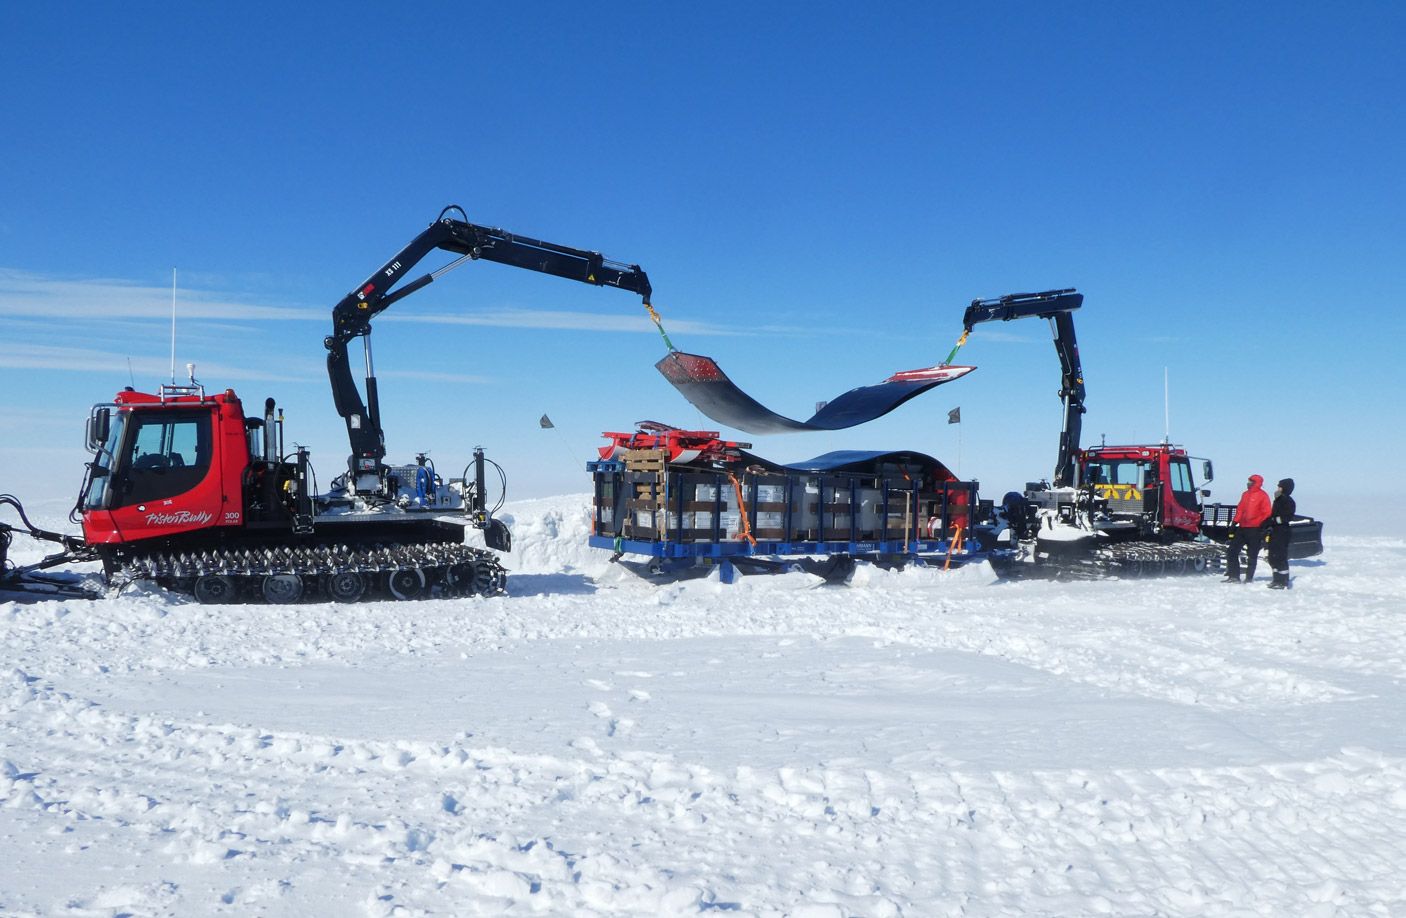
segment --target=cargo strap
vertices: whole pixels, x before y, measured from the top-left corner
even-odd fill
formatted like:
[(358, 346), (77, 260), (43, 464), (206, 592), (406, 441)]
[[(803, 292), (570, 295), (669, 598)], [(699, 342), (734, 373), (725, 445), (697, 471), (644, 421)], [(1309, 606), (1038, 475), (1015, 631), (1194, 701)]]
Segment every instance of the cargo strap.
[(956, 527), (953, 539), (949, 543), (947, 554), (943, 569), (945, 571), (949, 570), (951, 564), (953, 551), (962, 551), (963, 532), (963, 528), (960, 524)]
[(735, 489), (739, 510), (741, 531), (739, 537), (747, 540), (754, 547), (758, 544), (751, 531), (748, 511), (746, 506), (740, 481), (733, 473), (729, 472), (728, 477)]
[(942, 362), (941, 366), (950, 366), (957, 353), (966, 342), (970, 333), (970, 329), (964, 330), (946, 359)]
[(665, 344), (672, 353), (678, 350), (672, 343), (663, 327), (661, 318), (650, 302), (646, 301), (643, 304), (646, 309), (650, 317), (656, 326)]

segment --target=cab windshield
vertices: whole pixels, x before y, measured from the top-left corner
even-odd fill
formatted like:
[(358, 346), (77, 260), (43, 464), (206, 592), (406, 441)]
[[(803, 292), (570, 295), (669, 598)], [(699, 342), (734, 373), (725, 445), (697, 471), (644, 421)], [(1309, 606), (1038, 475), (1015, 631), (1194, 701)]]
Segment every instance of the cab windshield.
[(1144, 475), (1144, 464), (1135, 459), (1125, 460), (1106, 460), (1090, 463), (1086, 471), (1090, 483), (1105, 485), (1130, 485), (1138, 488), (1145, 486)]
[(115, 412), (112, 417), (108, 436), (104, 443), (99, 444), (90, 465), (89, 487), (83, 505), (85, 511), (104, 508), (104, 500), (109, 490), (114, 456), (116, 450), (122, 439), (127, 416), (127, 412)]

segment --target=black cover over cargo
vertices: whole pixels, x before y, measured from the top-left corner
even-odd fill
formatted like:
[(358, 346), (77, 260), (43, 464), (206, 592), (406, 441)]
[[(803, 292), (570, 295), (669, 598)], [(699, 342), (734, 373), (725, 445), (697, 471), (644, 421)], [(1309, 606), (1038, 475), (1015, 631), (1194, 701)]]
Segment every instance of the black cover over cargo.
[(747, 433), (760, 434), (846, 429), (876, 419), (892, 411), (907, 401), (935, 387), (964, 376), (973, 367), (938, 367), (897, 373), (878, 384), (854, 388), (828, 402), (807, 421), (797, 421), (772, 411), (741, 390), (721, 369), (713, 358), (675, 351), (658, 361), (655, 366), (683, 396), (709, 418)]

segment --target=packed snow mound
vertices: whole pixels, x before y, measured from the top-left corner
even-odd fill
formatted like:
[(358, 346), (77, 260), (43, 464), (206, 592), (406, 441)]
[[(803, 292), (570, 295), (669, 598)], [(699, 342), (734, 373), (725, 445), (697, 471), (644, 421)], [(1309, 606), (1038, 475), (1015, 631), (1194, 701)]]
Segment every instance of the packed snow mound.
[(610, 552), (590, 548), (587, 541), (591, 532), (592, 496), (588, 494), (576, 494), (509, 503), (496, 515), (511, 529), (513, 536), (512, 551), (503, 556), (504, 565), (511, 571), (534, 574), (563, 573), (567, 574), (582, 573), (593, 576), (603, 573), (609, 564)]

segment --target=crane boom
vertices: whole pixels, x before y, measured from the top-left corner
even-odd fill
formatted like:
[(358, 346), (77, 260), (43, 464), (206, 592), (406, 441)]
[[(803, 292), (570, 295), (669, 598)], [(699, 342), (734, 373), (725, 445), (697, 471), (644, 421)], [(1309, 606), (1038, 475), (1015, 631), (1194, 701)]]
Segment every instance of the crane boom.
[(1072, 316), (1072, 312), (1082, 307), (1083, 295), (1072, 288), (1028, 294), (1013, 294), (994, 299), (974, 300), (964, 314), (964, 328), (968, 333), (978, 324), (991, 321), (1009, 321), (1022, 318), (1037, 317), (1050, 320), (1055, 347), (1061, 364), (1061, 387), (1058, 393), (1063, 403), (1063, 422), (1057, 459), (1052, 482), (1056, 487), (1072, 486), (1075, 479), (1075, 458), (1079, 447), (1086, 390)]
[[(461, 207), (451, 205), (427, 228), (332, 308), (333, 332), (323, 340), (328, 351), (327, 366), (336, 410), (346, 423), (351, 449), (348, 482), (361, 491), (380, 489), (384, 480), (384, 437), (380, 421), (379, 401), (370, 347), (371, 319), (400, 299), (424, 287), (466, 260), (487, 260), (599, 286), (611, 286), (637, 293), (648, 305), (652, 290), (646, 273), (639, 266), (612, 261), (595, 252), (565, 246), (470, 223)], [(438, 248), (461, 256), (446, 266), (396, 287), (405, 274), (429, 253)], [(347, 349), (349, 341), (362, 337), (366, 350), (366, 399), (362, 399), (351, 370)], [(448, 216), (456, 210), (463, 220)]]

